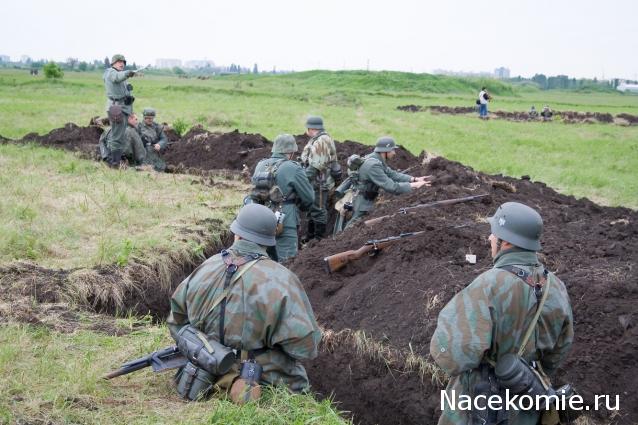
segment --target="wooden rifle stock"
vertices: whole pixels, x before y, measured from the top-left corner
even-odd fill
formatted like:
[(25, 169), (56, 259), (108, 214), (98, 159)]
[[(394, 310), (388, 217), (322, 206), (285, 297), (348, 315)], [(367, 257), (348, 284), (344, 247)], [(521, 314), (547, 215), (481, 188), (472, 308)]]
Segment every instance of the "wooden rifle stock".
[(356, 250), (351, 250), (332, 255), (324, 258), (324, 265), (327, 272), (330, 273), (338, 271), (345, 267), (350, 262), (360, 259), (367, 254), (372, 256), (388, 246), (405, 238), (418, 235), (423, 233), (426, 231), (417, 231), (419, 232), (403, 233), (400, 235), (378, 240), (373, 240), (368, 242)]
[(390, 215), (386, 215), (378, 217), (364, 221), (365, 226), (373, 226), (378, 224), (386, 219), (391, 218), (398, 214), (408, 214), (409, 209), (410, 210), (422, 208), (428, 208), (467, 202), (489, 196), (489, 194), (479, 194), (481, 195), (467, 196), (469, 197), (456, 198), (438, 201), (407, 207), (401, 208), (398, 213)]

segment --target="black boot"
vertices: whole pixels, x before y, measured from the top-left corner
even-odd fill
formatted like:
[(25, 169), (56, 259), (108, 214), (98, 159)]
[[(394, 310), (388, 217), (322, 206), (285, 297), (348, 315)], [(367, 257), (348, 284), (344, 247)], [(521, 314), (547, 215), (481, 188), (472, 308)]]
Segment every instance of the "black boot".
[(121, 150), (113, 150), (110, 155), (109, 162), (109, 166), (112, 168), (119, 168), (122, 156), (123, 151)]
[(315, 223), (313, 220), (309, 220), (308, 222), (306, 235), (301, 237), (301, 243), (304, 244), (308, 242), (314, 238), (315, 236)]
[(326, 224), (324, 223), (315, 223), (315, 232), (314, 236), (316, 239), (320, 239), (324, 237), (325, 235), (326, 228)]

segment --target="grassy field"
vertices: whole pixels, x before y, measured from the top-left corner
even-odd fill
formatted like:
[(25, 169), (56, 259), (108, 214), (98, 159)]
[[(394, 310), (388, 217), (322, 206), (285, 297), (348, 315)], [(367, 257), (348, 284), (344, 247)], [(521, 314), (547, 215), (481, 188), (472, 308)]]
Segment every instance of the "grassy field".
[(218, 219), (220, 228), (225, 228), (242, 200), (245, 185), (237, 181), (230, 181), (227, 189), (195, 183), (200, 180), (192, 176), (161, 174), (153, 172), (113, 171), (101, 163), (79, 159), (73, 153), (28, 145), (22, 146), (7, 144), (0, 147), (0, 264), (15, 260), (32, 260), (45, 267), (70, 269), (113, 264), (124, 266), (133, 258), (141, 256), (159, 256), (163, 253), (184, 249), (196, 251), (202, 248), (182, 235), (185, 228), (193, 229)]
[[(479, 85), (486, 84), (496, 96), (490, 108), (511, 111), (526, 111), (533, 103), (538, 108), (548, 102), (554, 109), (599, 112), (638, 114), (638, 96), (615, 93), (593, 93), (542, 91), (490, 81), (477, 81), (404, 73), (326, 72), (313, 71), (276, 76), (261, 75), (227, 76), (204, 80), (149, 75), (131, 81), (135, 87), (136, 109), (152, 106), (158, 109), (158, 120), (171, 123), (180, 118), (190, 124), (201, 124), (211, 130), (227, 131), (235, 129), (263, 134), (270, 139), (283, 132), (302, 133), (307, 114), (322, 114), (329, 132), (338, 140), (350, 139), (372, 144), (379, 135), (390, 134), (416, 154), (424, 149), (489, 173), (501, 173), (513, 176), (530, 175), (532, 179), (542, 181), (564, 193), (588, 197), (602, 204), (638, 208), (638, 127), (624, 127), (604, 124), (520, 123), (496, 120), (484, 122), (469, 116), (434, 115), (428, 112), (412, 114), (396, 110), (397, 106), (409, 104), (463, 106), (473, 105)], [(60, 82), (29, 77), (24, 71), (2, 70), (0, 74), (0, 135), (17, 138), (31, 132), (45, 133), (68, 122), (86, 125), (92, 116), (104, 115), (103, 84), (99, 73), (67, 73)]]
[[(28, 423), (33, 424), (222, 424), (311, 424), (334, 425), (347, 423), (336, 413), (329, 400), (318, 403), (308, 396), (293, 395), (282, 389), (267, 389), (261, 401), (240, 407), (225, 399), (214, 398), (204, 402), (186, 403), (179, 398), (171, 387), (172, 371), (154, 374), (148, 369), (108, 381), (101, 379), (102, 375), (124, 362), (170, 345), (167, 328), (146, 324), (142, 328), (126, 336), (115, 337), (88, 331), (79, 331), (69, 334), (52, 333), (48, 328), (16, 325), (0, 326), (0, 407), (0, 424)], [(123, 329), (134, 324), (129, 320), (121, 319)]]

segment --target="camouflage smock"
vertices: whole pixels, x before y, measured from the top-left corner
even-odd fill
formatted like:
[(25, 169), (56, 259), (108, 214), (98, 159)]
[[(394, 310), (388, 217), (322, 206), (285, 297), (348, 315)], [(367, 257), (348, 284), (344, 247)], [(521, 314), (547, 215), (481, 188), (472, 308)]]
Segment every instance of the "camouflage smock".
[[(436, 328), (431, 341), (430, 352), (435, 361), (451, 378), (445, 391), (451, 400), (451, 391), (455, 389), (457, 401), (460, 394), (474, 396), (473, 389), (480, 376), (477, 368), (485, 356), (496, 362), (504, 354), (517, 352), (536, 311), (537, 300), (533, 288), (510, 272), (499, 268), (508, 265), (515, 265), (537, 277), (542, 275), (544, 269), (535, 252), (514, 248), (500, 253), (494, 260), (494, 267), (478, 276), (472, 283), (456, 295), (440, 312)], [(528, 361), (539, 360), (546, 373), (551, 376), (568, 354), (574, 337), (572, 312), (568, 295), (564, 283), (550, 272), (551, 284), (548, 295), (534, 332), (529, 340), (523, 357)], [(468, 412), (459, 410), (445, 410), (439, 420), (438, 425), (460, 425), (468, 423)], [(539, 418), (538, 412), (510, 411), (508, 425), (535, 425)]]
[[(229, 249), (233, 257), (259, 253), (263, 258), (244, 272), (238, 280), (234, 282), (227, 298), (224, 323), (224, 342), (228, 347), (245, 351), (267, 349), (255, 358), (263, 367), (262, 384), (285, 384), (295, 393), (309, 387), (309, 383), (305, 369), (298, 360), (314, 359), (317, 355), (317, 348), (321, 335), (314, 317), (313, 311), (303, 287), (295, 274), (278, 263), (267, 258), (265, 248), (245, 240), (237, 240)], [(219, 336), (220, 305), (210, 311), (210, 306), (223, 291), (225, 266), (220, 253), (207, 260), (179, 285), (171, 299), (171, 310), (167, 322), (172, 335), (176, 335), (183, 326), (190, 324), (218, 340)]]
[(310, 139), (304, 148), (301, 155), (301, 163), (306, 165), (306, 173), (314, 188), (318, 186), (319, 173), (323, 173), (324, 182), (322, 186), (322, 190), (331, 190), (335, 185), (334, 179), (330, 174), (330, 167), (331, 163), (338, 160), (335, 145), (333, 140), (326, 132), (322, 132)]

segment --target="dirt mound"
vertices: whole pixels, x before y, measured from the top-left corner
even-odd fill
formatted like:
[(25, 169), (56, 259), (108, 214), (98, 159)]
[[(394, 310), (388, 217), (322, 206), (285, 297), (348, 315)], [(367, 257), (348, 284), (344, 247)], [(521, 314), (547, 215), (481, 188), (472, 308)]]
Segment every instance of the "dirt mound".
[(40, 136), (35, 133), (30, 133), (18, 142), (29, 143), (38, 143), (44, 146), (60, 148), (80, 152), (83, 156), (94, 159), (98, 159), (98, 152), (97, 150), (99, 138), (103, 131), (101, 127), (93, 125), (86, 127), (80, 127), (73, 123), (67, 123), (64, 127), (53, 130), (44, 136)]
[[(638, 116), (622, 113), (615, 116), (609, 113), (591, 112), (561, 111), (553, 111), (555, 120), (561, 120), (565, 123), (569, 124), (580, 123), (600, 123), (626, 125), (638, 125)], [(476, 107), (455, 107), (434, 105), (426, 106), (414, 105), (397, 106), (398, 110), (409, 112), (419, 112), (429, 110), (433, 113), (442, 113), (455, 115), (464, 114), (477, 113)], [(496, 110), (497, 111), (490, 111), (490, 118), (497, 119), (503, 119), (516, 122), (535, 121), (542, 121), (541, 116), (530, 116), (528, 112), (518, 111), (513, 112)]]
[[(426, 364), (431, 361), (428, 347), (439, 311), (451, 297), (491, 265), (486, 238), (489, 233), (488, 225), (475, 224), (478, 218), (491, 215), (502, 202), (513, 200), (525, 203), (539, 210), (545, 221), (542, 261), (566, 283), (574, 309), (576, 337), (570, 356), (556, 378), (556, 383), (573, 382), (588, 402), (592, 402), (594, 394), (621, 394), (621, 414), (611, 423), (630, 424), (638, 414), (638, 396), (626, 391), (633, 386), (635, 368), (638, 364), (638, 331), (635, 325), (635, 306), (638, 301), (638, 213), (629, 209), (601, 207), (589, 201), (559, 194), (542, 183), (481, 174), (454, 162), (436, 157), (426, 168), (414, 172), (434, 175), (436, 181), (432, 188), (396, 197), (383, 198), (374, 215), (393, 214), (401, 206), (482, 193), (490, 193), (490, 199), (447, 207), (417, 210), (416, 214), (398, 215), (373, 229), (361, 224), (332, 240), (323, 240), (303, 250), (290, 265), (305, 285), (320, 323), (335, 331), (351, 329), (365, 333), (369, 340), (415, 357)], [(364, 423), (435, 423), (441, 386), (432, 383), (428, 374), (422, 379), (417, 372), (406, 372), (405, 368), (384, 366), (384, 362), (362, 362), (357, 359), (375, 343), (358, 343), (351, 346), (344, 345), (309, 365), (311, 381), (317, 390), (326, 394), (335, 391), (335, 399)], [(424, 229), (428, 230), (427, 235), (408, 239), (389, 248), (373, 258), (365, 258), (332, 275), (325, 274), (322, 260), (325, 256), (359, 247), (368, 240)], [(465, 262), (465, 254), (477, 254), (477, 264)]]

